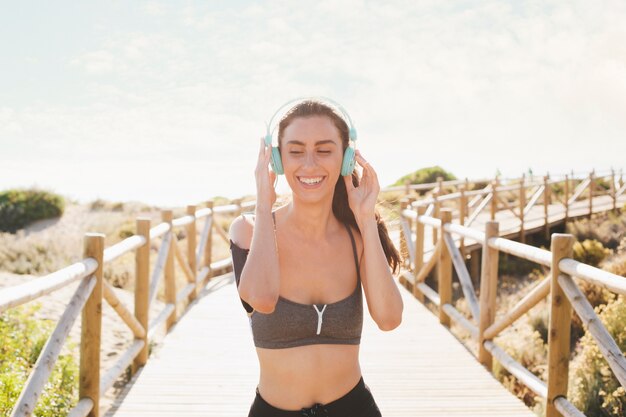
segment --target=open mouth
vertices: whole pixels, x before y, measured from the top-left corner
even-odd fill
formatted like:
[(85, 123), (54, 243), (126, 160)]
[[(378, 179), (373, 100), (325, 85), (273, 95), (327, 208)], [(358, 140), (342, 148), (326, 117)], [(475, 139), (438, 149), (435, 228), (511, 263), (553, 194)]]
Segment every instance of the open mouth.
[(321, 183), (325, 180), (326, 176), (318, 176), (314, 177), (297, 177), (298, 180), (301, 185), (305, 188), (310, 189), (319, 187)]

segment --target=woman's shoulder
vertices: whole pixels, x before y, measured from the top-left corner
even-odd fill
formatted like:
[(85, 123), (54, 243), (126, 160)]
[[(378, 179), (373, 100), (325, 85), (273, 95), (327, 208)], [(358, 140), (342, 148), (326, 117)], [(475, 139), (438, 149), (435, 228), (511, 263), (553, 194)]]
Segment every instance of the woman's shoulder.
[(229, 230), (229, 237), (232, 242), (240, 248), (245, 250), (249, 250), (251, 244), (254, 227), (254, 214), (242, 214), (235, 219), (231, 224)]

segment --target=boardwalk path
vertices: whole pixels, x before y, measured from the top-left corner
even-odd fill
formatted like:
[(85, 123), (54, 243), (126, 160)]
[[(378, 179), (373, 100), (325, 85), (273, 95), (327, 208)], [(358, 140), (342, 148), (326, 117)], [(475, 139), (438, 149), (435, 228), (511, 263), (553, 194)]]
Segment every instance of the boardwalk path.
[[(123, 417), (138, 416), (191, 416), (246, 416), (254, 395), (259, 370), (247, 317), (237, 297), (232, 273), (213, 280), (203, 295), (175, 327), (139, 375), (138, 382), (130, 384), (108, 415)], [(521, 402), (500, 385), (444, 327), (440, 326), (436, 317), (401, 287), (405, 307), (402, 325), (392, 332), (381, 332), (364, 309), (365, 317), (360, 356), (363, 374), (385, 417), (398, 416), (535, 416)]]
[[(145, 367), (126, 388), (106, 416), (135, 417), (246, 416), (254, 396), (259, 370), (247, 317), (238, 300), (232, 274), (227, 274), (212, 281), (188, 312), (178, 323)], [(455, 338), (449, 331), (439, 325), (437, 318), (400, 285), (405, 307), (402, 325), (390, 333), (378, 329), (366, 310), (360, 356), (363, 374), (385, 417), (400, 416), (535, 416), (532, 412), (495, 380)], [(495, 218), (500, 222), (501, 235), (512, 236), (519, 232), (519, 221), (509, 212), (499, 212)], [(543, 207), (534, 207), (527, 217), (526, 230), (540, 230), (543, 226)], [(560, 206), (550, 206), (550, 224), (562, 223), (565, 211)], [(609, 197), (594, 198), (594, 212), (608, 210), (611, 204)], [(588, 212), (587, 202), (582, 201), (570, 207), (570, 216), (581, 216)], [(472, 227), (482, 230), (489, 214), (483, 212)], [(430, 227), (426, 227), (426, 256), (431, 249)], [(625, 194), (619, 200), (619, 208), (626, 202)], [(397, 245), (399, 236), (396, 231), (392, 236)]]

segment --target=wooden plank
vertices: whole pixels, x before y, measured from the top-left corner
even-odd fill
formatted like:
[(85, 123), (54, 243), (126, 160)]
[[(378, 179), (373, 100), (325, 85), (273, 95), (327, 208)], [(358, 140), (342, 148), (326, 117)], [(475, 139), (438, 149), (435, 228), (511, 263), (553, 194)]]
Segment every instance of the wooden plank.
[[(247, 317), (239, 301), (232, 273), (211, 280), (208, 288), (201, 292), (195, 304), (171, 330), (161, 347), (153, 353), (149, 361), (122, 393), (107, 416), (131, 417), (202, 416), (239, 417), (246, 415), (252, 402), (259, 375), (259, 368)], [(402, 324), (392, 332), (381, 332), (367, 312), (366, 301), (364, 296), (364, 325), (360, 350), (360, 362), (364, 378), (385, 417), (428, 416), (490, 416), (533, 417), (534, 413), (496, 381), (453, 336), (438, 323), (438, 319), (424, 306), (415, 300), (410, 292), (400, 287), (404, 308)]]

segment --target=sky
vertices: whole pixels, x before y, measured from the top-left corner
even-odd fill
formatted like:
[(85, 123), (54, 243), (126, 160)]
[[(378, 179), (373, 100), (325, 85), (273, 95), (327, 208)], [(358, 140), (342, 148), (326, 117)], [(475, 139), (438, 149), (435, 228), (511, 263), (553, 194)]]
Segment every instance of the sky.
[[(138, 201), (165, 206), (197, 204), (217, 196), (234, 198), (256, 193), (254, 171), (265, 124), (278, 107), (294, 97), (323, 95), (338, 101), (349, 113), (360, 135), (356, 145), (376, 171), (382, 188), (418, 168), (439, 165), (460, 178), (493, 177), (497, 171), (510, 178), (532, 169), (535, 174), (626, 168), (626, 1), (402, 1), (209, 1), (12, 2), (0, 0), (0, 189), (37, 186), (86, 202), (98, 198), (114, 201)], [(279, 178), (278, 193), (290, 191), (284, 178)]]

